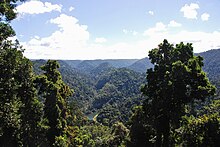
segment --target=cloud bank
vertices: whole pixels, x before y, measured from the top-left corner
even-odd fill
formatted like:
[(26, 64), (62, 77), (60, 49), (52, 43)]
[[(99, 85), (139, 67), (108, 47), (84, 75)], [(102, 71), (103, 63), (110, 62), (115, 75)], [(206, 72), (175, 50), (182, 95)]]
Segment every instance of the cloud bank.
[(62, 6), (63, 5), (52, 4), (48, 2), (43, 3), (43, 2), (37, 0), (34, 0), (26, 2), (21, 5), (17, 6), (16, 10), (20, 15), (31, 14), (39, 14), (46, 13), (50, 12), (55, 11), (61, 12)]

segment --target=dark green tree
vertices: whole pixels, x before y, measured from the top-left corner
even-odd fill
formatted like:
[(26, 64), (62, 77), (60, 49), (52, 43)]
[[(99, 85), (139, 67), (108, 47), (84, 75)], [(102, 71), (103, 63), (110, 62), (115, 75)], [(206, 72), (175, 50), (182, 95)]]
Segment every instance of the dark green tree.
[(166, 40), (164, 40), (163, 43), (159, 44), (158, 48), (152, 49), (149, 53), (149, 58), (152, 64), (154, 64), (154, 68), (147, 70), (147, 84), (142, 88), (142, 92), (148, 97), (145, 102), (145, 106), (152, 105), (151, 109), (148, 113), (152, 118), (152, 122), (157, 134), (156, 143), (157, 146), (167, 146), (171, 145), (170, 138), (171, 129), (178, 127), (181, 117), (185, 111), (185, 105), (191, 102), (196, 99), (203, 100), (207, 97), (215, 94), (215, 88), (209, 81), (202, 69), (203, 63), (203, 58), (199, 56), (194, 56), (192, 44), (188, 43), (187, 44), (181, 43), (176, 45), (176, 48)]
[(1, 96), (0, 103), (0, 139), (1, 145), (6, 146), (17, 146), (21, 140), (20, 139), (20, 131), (21, 125), (20, 127), (21, 116), (19, 111), (22, 105), (21, 100), (20, 102), (20, 97), (16, 96), (18, 95), (18, 91), (17, 90), (20, 82), (16, 81), (19, 80), (15, 78), (15, 75), (18, 68), (18, 64), (14, 64), (19, 58), (18, 56), (19, 52), (18, 52), (13, 48), (11, 43), (9, 42), (5, 42), (4, 45), (2, 44), (0, 51), (0, 69), (1, 67), (0, 74), (0, 98)]
[[(135, 107), (135, 111), (131, 118), (130, 123), (130, 141), (128, 141), (128, 146), (131, 147), (140, 147), (153, 146), (155, 142), (155, 135), (156, 137), (155, 131), (151, 123), (151, 117), (146, 115), (150, 113), (149, 112), (150, 106), (146, 108), (149, 110), (143, 110), (143, 106), (137, 106), (139, 107)], [(146, 113), (147, 112), (149, 113)]]
[(7, 38), (12, 37), (16, 34), (8, 23), (16, 17), (15, 9), (17, 0), (4, 0), (0, 2), (0, 70), (0, 110), (0, 141), (2, 146), (16, 146), (20, 145), (27, 146), (37, 146), (41, 141), (39, 132), (42, 113), (41, 105), (36, 97), (36, 91), (33, 86), (33, 79), (34, 77), (32, 69), (32, 64), (28, 59), (23, 56), (23, 50), (17, 41), (13, 42)]
[(23, 59), (21, 64), (22, 66), (18, 71), (17, 75), (20, 79), (21, 83), (19, 88), (18, 91), (18, 95), (21, 96), (21, 101), (23, 105), (20, 110), (21, 116), (21, 125), (22, 131), (21, 136), (23, 143), (24, 146), (34, 146), (41, 145), (45, 139), (44, 138), (44, 130), (45, 132), (43, 121), (42, 123), (43, 111), (43, 105), (39, 101), (36, 94), (37, 94), (33, 84), (34, 76), (31, 62), (30, 60), (25, 58), (26, 59)]
[(20, 142), (20, 144), (27, 145), (32, 145), (30, 144), (36, 145), (37, 141), (40, 141), (39, 135), (38, 131), (40, 126), (38, 124), (41, 120), (42, 112), (41, 105), (36, 97), (36, 91), (33, 84), (34, 76), (33, 74), (31, 61), (23, 56), (23, 50), (20, 46), (18, 42), (13, 43), (12, 41), (4, 40), (1, 41), (0, 58), (0, 65), (1, 69), (0, 74), (0, 89), (1, 103), (0, 101), (1, 107), (1, 126), (2, 132), (1, 139), (7, 142), (9, 138), (17, 138)]
[(72, 90), (62, 81), (62, 78), (60, 72), (58, 71), (59, 65), (57, 61), (49, 60), (48, 60), (46, 64), (41, 67), (41, 69), (46, 72), (42, 75), (41, 75), (36, 78), (36, 82), (38, 85), (40, 89), (39, 88), (39, 93), (45, 98), (44, 109), (44, 117), (48, 120), (48, 124), (49, 128), (47, 132), (47, 138), (49, 142), (50, 146), (59, 146), (63, 144), (67, 143), (67, 123), (66, 121), (69, 114), (67, 104), (67, 98), (72, 94)]

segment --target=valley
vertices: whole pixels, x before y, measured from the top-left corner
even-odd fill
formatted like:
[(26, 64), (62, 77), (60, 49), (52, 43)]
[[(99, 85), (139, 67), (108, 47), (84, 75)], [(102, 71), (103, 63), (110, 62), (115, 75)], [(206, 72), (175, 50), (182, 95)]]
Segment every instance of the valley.
[[(117, 121), (120, 121), (124, 123), (128, 121), (133, 112), (132, 113), (132, 108), (139, 105), (144, 101), (145, 97), (141, 94), (140, 89), (143, 84), (147, 82), (145, 79), (145, 73), (148, 69), (153, 67), (148, 58), (144, 58), (139, 60), (135, 59), (121, 60), (87, 60), (83, 61), (79, 60), (59, 60), (60, 66), (60, 71), (62, 75), (64, 82), (68, 84), (74, 90), (74, 94), (69, 99), (69, 101), (75, 101), (79, 106), (86, 116), (87, 115), (91, 121), (95, 115), (98, 114), (97, 121), (103, 124), (111, 126), (113, 124)], [(218, 58), (220, 55), (220, 49), (216, 50), (212, 50), (195, 55), (199, 55), (204, 57), (204, 71), (207, 72), (208, 76), (212, 83), (219, 87), (220, 83), (218, 79), (220, 79), (220, 58)], [(41, 72), (39, 69), (40, 66), (46, 63), (46, 60), (33, 60), (34, 69), (38, 75)]]

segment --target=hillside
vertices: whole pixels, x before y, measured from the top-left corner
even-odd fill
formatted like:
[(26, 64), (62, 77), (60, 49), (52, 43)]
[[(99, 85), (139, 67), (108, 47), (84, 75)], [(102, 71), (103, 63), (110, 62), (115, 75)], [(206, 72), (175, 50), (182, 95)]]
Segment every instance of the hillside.
[(131, 65), (126, 68), (128, 68), (137, 72), (145, 73), (147, 70), (148, 69), (153, 67), (153, 65), (150, 61), (149, 58), (146, 57), (146, 58), (141, 59), (137, 61)]
[(88, 73), (92, 70), (100, 65), (100, 64), (107, 63), (111, 66), (117, 68), (127, 67), (131, 65), (137, 61), (139, 60), (137, 59), (111, 59), (107, 60), (62, 60), (72, 67), (77, 69), (83, 72)]
[[(125, 122), (130, 114), (133, 106), (140, 104), (144, 98), (141, 96), (140, 87), (145, 81), (145, 73), (147, 69), (153, 67), (148, 58), (144, 58), (139, 60), (133, 59), (135, 60), (88, 60), (84, 61), (74, 60), (63, 60), (59, 61), (61, 67), (59, 69), (62, 75), (64, 81), (74, 90), (74, 94), (69, 100), (77, 102), (82, 110), (87, 114), (95, 114), (99, 113), (97, 120), (103, 123), (108, 125), (113, 123), (114, 121), (119, 120)], [(220, 50), (212, 50), (198, 54), (204, 57), (204, 69), (208, 74), (209, 77), (216, 86), (220, 85), (219, 84), (220, 70)], [(38, 61), (33, 61), (34, 65), (34, 69), (36, 73), (43, 72), (38, 68), (47, 61), (43, 60), (36, 60)], [(124, 66), (124, 68), (120, 68)]]
[(203, 68), (206, 73), (207, 71), (208, 76), (212, 81), (216, 81), (216, 80), (220, 79), (220, 49), (214, 49), (216, 50), (211, 50), (204, 52), (198, 54), (204, 58), (204, 68)]
[[(69, 98), (69, 101), (75, 101), (83, 111), (87, 115), (99, 113), (97, 120), (102, 123), (109, 125), (119, 120), (124, 122), (128, 120), (128, 119), (131, 114), (132, 107), (141, 103), (144, 99), (141, 95), (140, 88), (141, 84), (143, 84), (145, 80), (145, 75), (126, 68), (116, 68), (112, 66), (109, 62), (102, 62), (98, 65), (90, 70), (83, 71), (84, 67), (83, 66), (79, 69), (72, 67), (64, 60), (59, 61), (60, 65), (59, 71), (61, 72), (64, 82), (68, 84), (74, 91), (73, 96)], [(39, 67), (47, 62), (44, 60), (33, 60), (34, 69), (36, 74), (42, 73)], [(120, 63), (117, 65), (125, 65), (125, 63)], [(85, 63), (86, 62), (82, 62), (78, 64)], [(86, 64), (91, 64), (87, 62)], [(110, 120), (112, 121), (105, 121)]]

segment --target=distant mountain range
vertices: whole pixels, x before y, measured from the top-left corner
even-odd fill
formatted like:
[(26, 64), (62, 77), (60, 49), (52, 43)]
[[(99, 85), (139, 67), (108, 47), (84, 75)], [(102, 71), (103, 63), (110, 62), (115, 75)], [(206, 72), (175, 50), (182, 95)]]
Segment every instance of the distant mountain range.
[[(97, 76), (98, 73), (114, 68), (126, 68), (137, 72), (144, 73), (148, 70), (146, 69), (152, 68), (153, 66), (150, 61), (148, 57), (141, 59), (122, 59), (94, 60), (58, 60), (64, 64), (68, 65), (69, 68), (74, 69), (74, 71), (78, 71), (79, 73), (90, 74), (94, 74)], [(203, 57), (204, 59), (204, 68), (203, 66), (204, 71), (208, 73), (209, 78), (214, 79), (214, 80), (219, 78), (220, 80), (220, 49), (214, 49), (204, 52), (200, 53), (196, 53), (195, 55), (199, 55)]]
[(146, 72), (146, 69), (153, 67), (153, 66), (150, 62), (148, 58), (144, 58), (142, 59), (121, 59), (103, 60), (62, 60), (62, 61), (67, 63), (67, 64), (73, 68), (74, 68), (84, 73), (89, 73), (92, 71), (97, 70), (96, 68), (102, 69), (101, 68), (101, 67), (104, 68), (108, 67), (119, 68), (125, 68), (133, 70), (137, 72)]
[[(148, 57), (141, 59), (121, 59), (113, 60), (115, 59), (109, 60), (61, 60), (65, 62), (69, 65), (69, 66), (78, 70), (84, 73), (90, 73), (91, 71), (98, 70), (95, 68), (99, 68), (100, 70), (103, 68), (111, 67), (116, 68), (127, 68), (135, 71), (138, 72), (144, 73), (148, 69), (153, 67), (153, 66), (150, 61)], [(216, 76), (216, 73), (220, 73), (220, 49), (214, 49), (204, 52), (195, 54), (195, 55), (199, 55), (203, 57), (204, 59), (204, 67), (203, 69), (211, 76)]]

